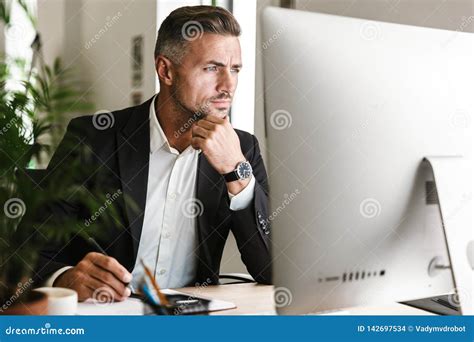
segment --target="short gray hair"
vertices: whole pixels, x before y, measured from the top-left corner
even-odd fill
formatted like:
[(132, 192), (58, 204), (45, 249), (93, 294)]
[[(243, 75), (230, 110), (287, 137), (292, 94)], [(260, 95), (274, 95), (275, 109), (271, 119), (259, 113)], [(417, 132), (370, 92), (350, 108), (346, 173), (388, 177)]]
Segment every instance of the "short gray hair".
[(232, 14), (224, 8), (211, 6), (185, 6), (177, 9), (170, 13), (160, 26), (154, 52), (155, 59), (161, 54), (176, 63), (179, 63), (186, 53), (186, 46), (189, 42), (199, 38), (205, 33), (211, 33), (238, 37), (241, 33), (240, 25)]

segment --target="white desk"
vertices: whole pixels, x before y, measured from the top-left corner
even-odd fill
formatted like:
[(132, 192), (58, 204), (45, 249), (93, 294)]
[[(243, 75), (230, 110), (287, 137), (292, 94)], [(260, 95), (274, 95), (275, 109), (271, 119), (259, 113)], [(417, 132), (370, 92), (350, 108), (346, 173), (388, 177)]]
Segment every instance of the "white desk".
[[(233, 302), (237, 307), (233, 309), (209, 313), (212, 315), (264, 315), (275, 314), (273, 302), (273, 286), (267, 285), (247, 284), (241, 284), (223, 285), (202, 287), (198, 288), (192, 287), (177, 289), (178, 291), (192, 295)], [(83, 315), (143, 315), (143, 304), (137, 299), (129, 299), (123, 302), (98, 304), (96, 303), (79, 303), (78, 314)], [(387, 305), (351, 308), (338, 312), (333, 314), (352, 315), (432, 315), (432, 313), (397, 303)]]

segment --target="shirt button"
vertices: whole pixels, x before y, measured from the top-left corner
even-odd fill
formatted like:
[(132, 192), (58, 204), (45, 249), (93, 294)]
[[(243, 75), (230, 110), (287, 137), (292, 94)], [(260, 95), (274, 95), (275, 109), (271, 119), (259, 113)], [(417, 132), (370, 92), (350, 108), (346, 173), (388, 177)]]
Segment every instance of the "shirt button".
[(166, 231), (164, 234), (164, 238), (170, 238), (171, 236), (171, 234), (170, 233)]
[(166, 269), (161, 269), (159, 272), (160, 275), (162, 275), (166, 273)]
[(170, 195), (169, 193), (169, 198), (173, 200), (176, 199), (176, 193), (171, 193)]

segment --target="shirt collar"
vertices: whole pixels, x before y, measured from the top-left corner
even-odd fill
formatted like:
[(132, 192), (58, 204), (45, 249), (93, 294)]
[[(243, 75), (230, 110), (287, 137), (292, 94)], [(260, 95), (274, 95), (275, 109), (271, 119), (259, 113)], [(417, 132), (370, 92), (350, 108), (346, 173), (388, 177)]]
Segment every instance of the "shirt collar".
[(162, 129), (157, 117), (155, 109), (155, 103), (157, 96), (156, 94), (151, 102), (150, 109), (150, 119), (149, 117), (150, 125), (150, 153), (156, 152), (158, 150), (163, 147), (169, 152), (172, 153), (179, 154), (179, 152), (175, 149), (170, 146), (167, 138)]

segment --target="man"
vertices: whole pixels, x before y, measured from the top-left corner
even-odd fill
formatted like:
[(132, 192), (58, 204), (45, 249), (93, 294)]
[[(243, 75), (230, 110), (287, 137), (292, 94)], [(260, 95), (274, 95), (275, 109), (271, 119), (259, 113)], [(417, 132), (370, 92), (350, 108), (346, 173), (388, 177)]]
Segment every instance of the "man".
[(107, 293), (115, 300), (124, 300), (136, 287), (144, 273), (141, 260), (150, 267), (161, 287), (174, 288), (197, 283), (218, 284), (219, 270), (223, 249), (230, 229), (235, 236), (242, 260), (255, 280), (262, 283), (271, 283), (270, 236), (266, 218), (268, 197), (267, 176), (256, 138), (248, 133), (233, 129), (228, 116), (242, 64), (239, 40), (240, 28), (232, 14), (221, 8), (208, 6), (181, 7), (170, 14), (159, 29), (155, 52), (155, 64), (160, 83), (160, 93), (143, 104), (111, 113), (83, 117), (72, 120), (62, 141), (48, 167), (50, 178), (59, 177), (63, 166), (78, 160), (94, 170), (80, 183), (92, 193), (99, 189), (110, 197), (110, 210), (115, 210), (121, 219), (113, 224), (123, 229), (109, 230), (100, 220), (100, 215), (92, 215), (70, 198), (51, 206), (51, 216), (55, 218), (62, 215), (75, 216), (86, 220), (92, 232), (102, 233), (97, 245), (77, 236), (65, 246), (45, 249), (41, 255), (37, 274), (50, 286), (68, 287), (78, 291), (80, 301)]

